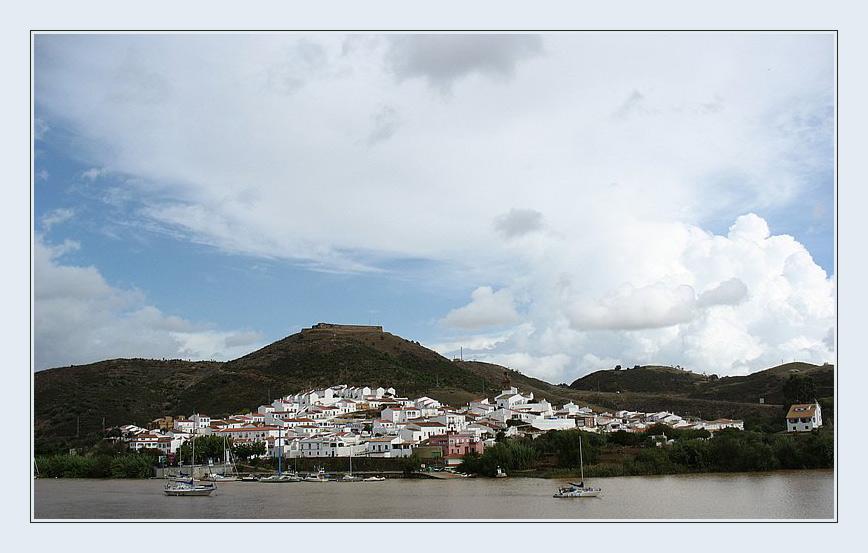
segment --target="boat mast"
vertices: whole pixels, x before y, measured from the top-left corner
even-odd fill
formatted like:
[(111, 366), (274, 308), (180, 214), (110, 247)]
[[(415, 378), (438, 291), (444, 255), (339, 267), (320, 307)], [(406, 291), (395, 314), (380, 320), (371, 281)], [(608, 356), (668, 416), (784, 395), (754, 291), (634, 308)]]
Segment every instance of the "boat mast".
[(278, 448), (279, 446), (278, 453), (278, 476), (282, 475), (282, 450), (283, 450), (281, 442), (282, 430), (282, 426), (279, 426), (278, 443)]
[(580, 430), (579, 439), (579, 448), (580, 464), (581, 478), (581, 482), (585, 481), (584, 480), (583, 469), (582, 442), (582, 439), (581, 432)]
[(195, 466), (194, 462), (195, 456), (195, 444), (196, 428), (193, 429), (191, 452), (191, 483), (194, 479), (195, 471)]

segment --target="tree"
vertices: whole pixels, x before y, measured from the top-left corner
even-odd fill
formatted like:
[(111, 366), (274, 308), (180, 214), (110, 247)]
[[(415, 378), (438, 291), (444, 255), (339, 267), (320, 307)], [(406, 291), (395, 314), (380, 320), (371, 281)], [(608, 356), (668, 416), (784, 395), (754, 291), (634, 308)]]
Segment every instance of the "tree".
[(405, 457), (401, 459), (401, 466), (402, 470), (405, 475), (409, 475), (419, 470), (421, 465), (421, 458), (418, 452), (414, 451), (409, 457)]
[(231, 450), (233, 455), (237, 458), (246, 462), (251, 457), (257, 457), (266, 454), (267, 449), (264, 441), (256, 441), (253, 443), (245, 443), (232, 446)]
[[(207, 435), (205, 436), (199, 436), (195, 438), (195, 454), (197, 462), (207, 462), (207, 459), (218, 459), (222, 460), (224, 456), (225, 439), (221, 436), (215, 435)], [(192, 451), (192, 441), (188, 441), (180, 447), (181, 463), (189, 463)]]
[(816, 396), (815, 385), (812, 377), (808, 375), (804, 375), (797, 373), (792, 373), (783, 386), (784, 404), (787, 409), (794, 404), (814, 403)]

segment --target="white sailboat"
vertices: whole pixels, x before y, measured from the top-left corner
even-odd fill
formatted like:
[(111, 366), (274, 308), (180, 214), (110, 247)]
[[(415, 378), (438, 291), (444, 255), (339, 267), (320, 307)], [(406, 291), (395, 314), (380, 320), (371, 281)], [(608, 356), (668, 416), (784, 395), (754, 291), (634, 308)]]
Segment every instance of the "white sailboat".
[[(201, 480), (219, 482), (239, 481), (241, 477), (239, 477), (233, 461), (232, 461), (228, 443), (228, 437), (224, 437), (224, 473), (210, 473)], [(228, 464), (230, 473), (226, 474), (226, 467)]]
[(201, 484), (196, 484), (194, 480), (195, 454), (195, 430), (192, 439), (192, 445), (190, 474), (189, 479), (177, 479), (172, 482), (167, 483), (164, 489), (165, 494), (171, 496), (207, 496), (216, 490), (216, 484), (212, 482)]
[(583, 468), (582, 441), (580, 432), (579, 437), (579, 451), (581, 478), (580, 483), (570, 483), (570, 486), (560, 487), (553, 497), (558, 498), (591, 497), (596, 497), (601, 493), (601, 488), (596, 488), (585, 486)]
[(353, 459), (352, 450), (352, 445), (351, 447), (349, 459), (349, 472), (343, 476), (340, 480), (342, 482), (352, 482), (361, 481), (361, 477), (353, 475), (352, 470), (352, 457)]

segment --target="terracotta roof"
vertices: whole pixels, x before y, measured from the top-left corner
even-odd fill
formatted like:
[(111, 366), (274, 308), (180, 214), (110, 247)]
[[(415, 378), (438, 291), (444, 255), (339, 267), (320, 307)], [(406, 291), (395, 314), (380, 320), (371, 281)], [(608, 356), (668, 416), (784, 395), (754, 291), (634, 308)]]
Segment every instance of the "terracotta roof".
[(790, 407), (786, 418), (809, 418), (814, 416), (816, 409), (816, 404), (795, 404)]

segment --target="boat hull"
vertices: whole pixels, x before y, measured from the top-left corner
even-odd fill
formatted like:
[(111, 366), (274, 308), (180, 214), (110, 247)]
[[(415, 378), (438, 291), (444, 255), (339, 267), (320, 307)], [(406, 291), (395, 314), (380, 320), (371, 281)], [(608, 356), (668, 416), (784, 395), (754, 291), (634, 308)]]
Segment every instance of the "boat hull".
[(562, 490), (552, 496), (555, 498), (577, 498), (594, 497), (598, 497), (601, 491), (600, 489), (587, 489), (585, 490)]
[(294, 476), (281, 476), (279, 477), (263, 477), (259, 479), (259, 482), (268, 483), (285, 483), (300, 482), (301, 478)]
[(169, 496), (207, 496), (216, 490), (216, 486), (212, 484), (208, 485), (171, 484), (164, 487), (164, 493)]

